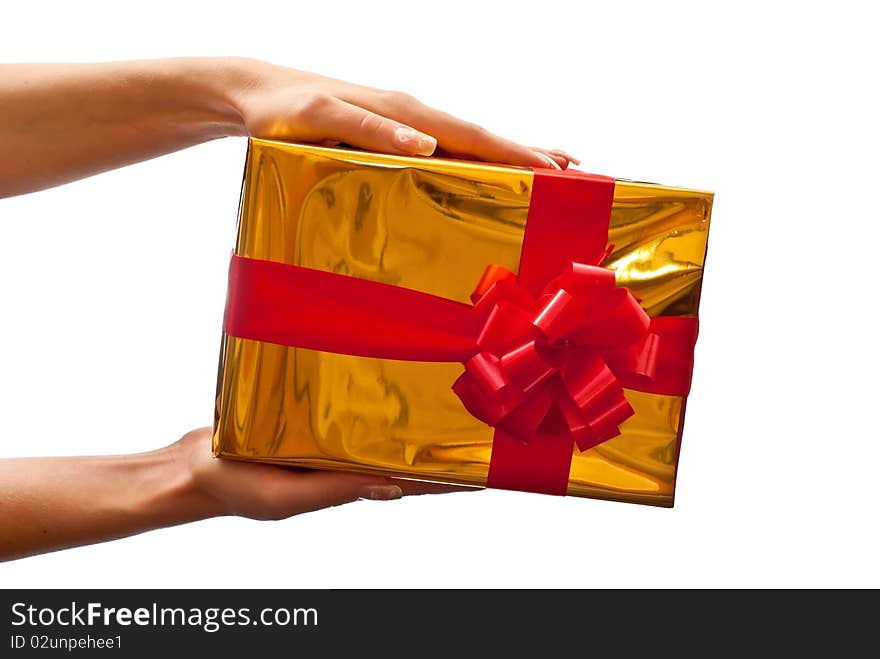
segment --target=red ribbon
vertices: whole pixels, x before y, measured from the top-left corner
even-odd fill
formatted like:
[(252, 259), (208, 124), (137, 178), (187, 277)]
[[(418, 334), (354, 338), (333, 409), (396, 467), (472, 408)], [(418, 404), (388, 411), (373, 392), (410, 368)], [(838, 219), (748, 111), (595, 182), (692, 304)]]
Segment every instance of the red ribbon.
[(574, 444), (583, 451), (619, 434), (618, 425), (633, 414), (622, 388), (673, 395), (688, 395), (697, 318), (671, 317), (649, 318), (628, 289), (615, 287), (614, 272), (600, 266), (609, 251), (606, 247), (614, 180), (582, 173), (536, 170), (518, 276), (498, 266), (489, 266), (475, 292), (472, 306), (409, 289), (301, 267), (232, 255), (224, 329), (231, 336), (330, 352), (391, 359), (463, 362), (465, 371), (452, 388), (474, 416), (495, 427), (487, 487), (562, 494), (566, 492)]

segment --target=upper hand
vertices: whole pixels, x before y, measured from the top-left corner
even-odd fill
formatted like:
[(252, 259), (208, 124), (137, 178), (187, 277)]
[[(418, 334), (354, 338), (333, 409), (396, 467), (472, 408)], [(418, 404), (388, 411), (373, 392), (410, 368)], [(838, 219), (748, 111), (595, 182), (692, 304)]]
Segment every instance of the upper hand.
[(211, 454), (211, 428), (202, 428), (191, 432), (169, 448), (176, 456), (176, 461), (186, 474), (192, 500), (197, 500), (203, 516), (234, 515), (263, 520), (285, 518), (298, 514), (363, 499), (382, 500), (398, 499), (405, 495), (459, 491), (466, 488), (350, 473), (290, 468), (215, 458)]
[(566, 168), (570, 162), (580, 162), (562, 151), (527, 147), (495, 135), (481, 127), (427, 106), (405, 93), (376, 89), (254, 60), (242, 60), (237, 83), (229, 91), (230, 101), (240, 118), (240, 132), (253, 137), (334, 145), (342, 143), (369, 150), (393, 154), (426, 156), (436, 154), (523, 166)]

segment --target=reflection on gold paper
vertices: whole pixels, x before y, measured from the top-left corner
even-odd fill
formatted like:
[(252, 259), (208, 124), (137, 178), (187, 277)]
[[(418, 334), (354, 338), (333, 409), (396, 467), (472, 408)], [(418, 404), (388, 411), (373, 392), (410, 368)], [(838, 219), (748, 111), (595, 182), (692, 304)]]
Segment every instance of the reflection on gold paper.
[[(531, 170), (435, 159), (408, 158), (252, 140), (249, 148), (236, 253), (407, 287), (466, 303), (488, 262), (517, 270), (531, 189)], [(214, 451), (219, 456), (304, 466), (343, 469), (476, 485), (485, 484), (493, 430), (469, 415), (449, 387), (461, 372), (461, 364), (408, 362), (346, 356), (225, 337), (221, 358)], [(616, 270), (618, 283), (633, 290), (651, 316), (696, 314), (713, 195), (646, 184), (617, 181), (609, 239), (617, 247), (606, 264)], [(568, 494), (665, 505), (672, 503), (682, 402), (681, 398), (626, 391), (636, 414), (621, 426), (621, 435), (585, 453), (574, 452)]]

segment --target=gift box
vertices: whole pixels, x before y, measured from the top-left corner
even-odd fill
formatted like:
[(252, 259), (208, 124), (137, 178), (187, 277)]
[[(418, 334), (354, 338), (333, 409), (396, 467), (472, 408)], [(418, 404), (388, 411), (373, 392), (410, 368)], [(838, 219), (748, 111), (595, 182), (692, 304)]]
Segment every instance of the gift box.
[(444, 482), (672, 506), (697, 329), (697, 315), (713, 194), (569, 171), (533, 169), (433, 158), (411, 158), (340, 149), (250, 140), (240, 205), (237, 242), (231, 259), (216, 403), (214, 453), (217, 457)]

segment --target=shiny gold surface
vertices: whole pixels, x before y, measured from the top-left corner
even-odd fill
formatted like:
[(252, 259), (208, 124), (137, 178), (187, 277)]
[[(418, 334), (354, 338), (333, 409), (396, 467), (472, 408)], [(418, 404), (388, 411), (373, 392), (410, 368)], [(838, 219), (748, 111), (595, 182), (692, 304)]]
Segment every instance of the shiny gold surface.
[[(435, 159), (406, 158), (253, 140), (250, 147), (242, 198), (237, 252), (245, 256), (284, 262), (402, 286), (465, 302), (488, 262), (517, 269), (532, 180), (531, 170)], [(220, 456), (480, 485), (485, 484), (493, 430), (470, 416), (449, 388), (463, 368), (458, 364), (407, 362), (346, 356), (223, 337), (214, 450)], [(617, 270), (619, 283), (631, 288), (651, 315), (687, 315), (696, 313), (712, 198), (711, 194), (619, 180), (616, 185), (609, 240), (617, 246), (607, 265)], [(626, 422), (619, 437), (582, 454), (575, 451), (568, 494), (668, 505), (672, 502), (681, 398), (626, 392), (637, 414)]]

